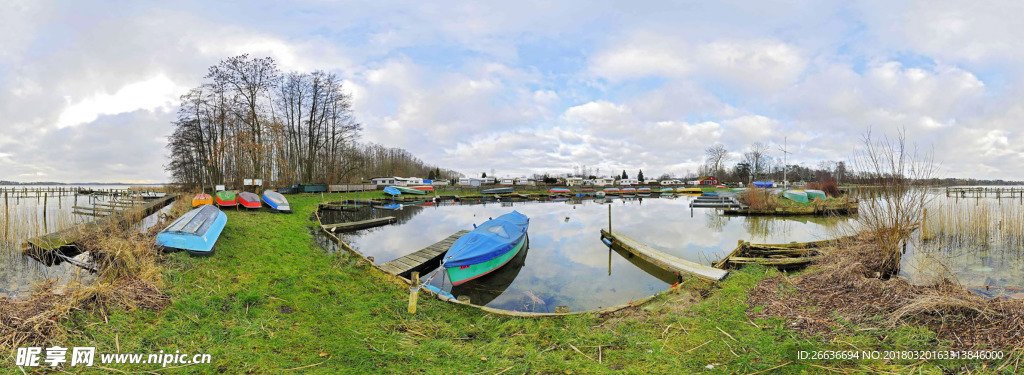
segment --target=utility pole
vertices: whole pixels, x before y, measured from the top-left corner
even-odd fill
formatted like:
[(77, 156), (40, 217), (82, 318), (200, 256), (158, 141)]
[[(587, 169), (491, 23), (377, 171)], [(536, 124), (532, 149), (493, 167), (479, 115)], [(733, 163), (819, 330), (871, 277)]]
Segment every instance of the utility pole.
[(784, 182), (783, 186), (784, 188), (788, 187), (788, 174), (787, 176), (788, 168), (788, 159), (787, 157), (790, 152), (787, 151), (788, 143), (788, 137), (784, 137), (784, 146), (779, 149), (784, 155)]

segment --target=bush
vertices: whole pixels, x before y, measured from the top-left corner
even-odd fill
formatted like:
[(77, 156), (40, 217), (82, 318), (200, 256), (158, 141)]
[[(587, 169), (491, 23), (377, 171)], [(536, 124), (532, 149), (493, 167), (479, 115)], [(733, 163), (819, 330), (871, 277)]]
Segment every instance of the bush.
[(835, 180), (830, 177), (825, 177), (817, 182), (812, 182), (807, 184), (807, 188), (810, 189), (820, 190), (826, 193), (827, 196), (838, 197), (842, 195)]

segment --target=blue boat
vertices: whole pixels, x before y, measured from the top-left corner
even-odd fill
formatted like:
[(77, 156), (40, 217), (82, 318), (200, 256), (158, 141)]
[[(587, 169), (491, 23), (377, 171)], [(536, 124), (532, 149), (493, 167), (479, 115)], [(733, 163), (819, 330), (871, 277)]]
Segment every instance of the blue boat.
[(505, 265), (522, 250), (527, 240), (527, 230), (529, 226), (529, 218), (516, 211), (509, 213), (487, 221), (461, 237), (452, 244), (447, 253), (443, 264), (453, 286), (457, 286), (485, 275)]
[(715, 192), (703, 192), (702, 195), (705, 196), (719, 196), (719, 194)]
[(278, 212), (283, 212), (290, 213), (291, 211), (289, 203), (285, 197), (281, 194), (277, 192), (270, 190), (266, 190), (263, 194), (262, 198), (266, 204), (274, 210)]
[(402, 194), (402, 192), (396, 188), (392, 186), (388, 186), (383, 189), (384, 193), (387, 194), (394, 196), (398, 196)]
[(204, 205), (185, 214), (172, 223), (156, 236), (156, 245), (167, 250), (184, 250), (195, 256), (208, 256), (214, 254), (214, 246), (225, 226), (227, 221), (226, 215), (214, 205)]

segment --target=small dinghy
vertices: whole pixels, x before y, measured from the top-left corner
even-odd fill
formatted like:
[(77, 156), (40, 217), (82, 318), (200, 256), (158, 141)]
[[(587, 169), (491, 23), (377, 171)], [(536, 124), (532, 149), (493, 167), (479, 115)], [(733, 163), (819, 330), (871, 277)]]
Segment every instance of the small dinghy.
[(383, 188), (383, 192), (386, 194), (394, 196), (399, 196), (403, 193), (395, 187), (391, 186), (390, 186)]
[(443, 265), (453, 286), (457, 286), (490, 273), (506, 264), (523, 249), (527, 241), (527, 231), (530, 218), (516, 211), (509, 213), (487, 221), (461, 237), (452, 244), (447, 253)]
[(195, 256), (208, 256), (214, 254), (214, 246), (225, 226), (227, 221), (227, 216), (213, 205), (204, 205), (183, 215), (158, 234), (156, 238), (156, 245), (167, 250), (184, 250)]
[(210, 195), (203, 193), (194, 196), (192, 200), (192, 208), (198, 207), (204, 205), (213, 204), (213, 199)]
[(417, 190), (418, 190), (426, 192), (432, 192), (434, 191), (434, 187), (432, 186), (415, 186), (411, 188)]
[(510, 187), (499, 187), (501, 188), (497, 188), (485, 189), (481, 191), (481, 194), (503, 194), (512, 193), (514, 192), (514, 188)]
[(824, 191), (820, 190), (811, 189), (807, 189), (803, 191), (805, 192), (807, 196), (809, 201), (812, 201), (816, 199), (826, 200), (827, 198), (826, 194)]
[(786, 190), (783, 195), (786, 198), (797, 202), (804, 203), (809, 203), (808, 196), (806, 192), (798, 190)]
[(286, 198), (281, 194), (277, 192), (270, 190), (266, 190), (263, 194), (263, 199), (266, 204), (274, 210), (280, 212), (291, 213), (290, 205)]
[(260, 197), (253, 193), (249, 192), (240, 192), (238, 196), (237, 200), (239, 204), (248, 209), (259, 209), (262, 205)]
[(237, 206), (237, 198), (236, 194), (232, 191), (218, 191), (215, 195), (215, 201), (218, 206), (225, 207)]

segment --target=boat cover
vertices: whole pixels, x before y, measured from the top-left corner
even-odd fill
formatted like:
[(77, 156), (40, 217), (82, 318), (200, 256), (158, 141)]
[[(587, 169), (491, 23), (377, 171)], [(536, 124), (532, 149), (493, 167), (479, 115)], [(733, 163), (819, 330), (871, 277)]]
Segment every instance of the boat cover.
[(769, 188), (774, 187), (774, 182), (772, 181), (754, 181), (753, 184), (756, 187), (765, 188)]
[(513, 249), (525, 236), (529, 225), (529, 218), (517, 211), (509, 213), (490, 220), (482, 224), (472, 231), (464, 235), (454, 242), (447, 252), (445, 267), (454, 267), (481, 263), (498, 257)]

